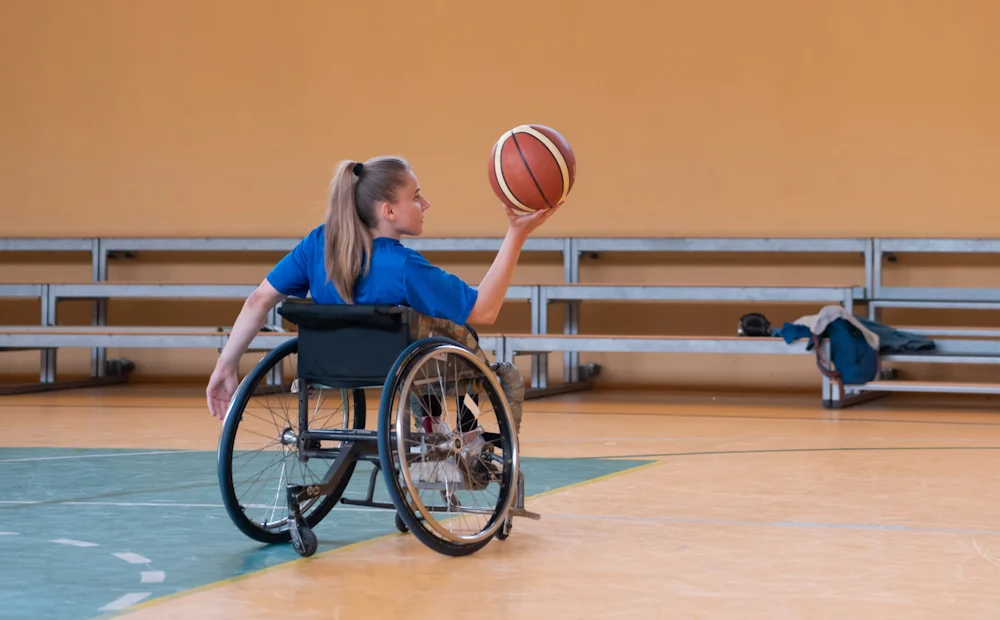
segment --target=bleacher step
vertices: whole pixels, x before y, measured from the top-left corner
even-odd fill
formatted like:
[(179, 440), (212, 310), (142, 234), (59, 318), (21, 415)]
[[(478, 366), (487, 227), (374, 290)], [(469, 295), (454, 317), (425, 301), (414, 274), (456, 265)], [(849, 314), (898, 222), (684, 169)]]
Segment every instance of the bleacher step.
[(852, 390), (875, 392), (915, 392), (938, 393), (985, 394), (1000, 394), (1000, 383), (969, 383), (946, 381), (921, 381), (899, 380), (886, 380), (882, 381), (873, 381), (863, 385), (851, 385), (846, 387)]

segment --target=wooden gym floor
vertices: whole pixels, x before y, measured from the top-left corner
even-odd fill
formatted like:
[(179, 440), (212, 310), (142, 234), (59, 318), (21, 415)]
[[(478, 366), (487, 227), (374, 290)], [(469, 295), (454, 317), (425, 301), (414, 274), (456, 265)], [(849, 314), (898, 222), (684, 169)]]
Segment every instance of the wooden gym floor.
[[(134, 619), (219, 618), (533, 618), (919, 618), (995, 617), (1000, 600), (1000, 424), (994, 402), (945, 399), (937, 406), (896, 396), (840, 412), (823, 411), (816, 396), (718, 398), (651, 393), (592, 392), (527, 402), (522, 440), (530, 508), (543, 514), (543, 521), (516, 520), (512, 536), (464, 559), (440, 556), (393, 528), (391, 513), (337, 507), (317, 529), (321, 552), (300, 560), (288, 545), (264, 547), (238, 533), (221, 506), (214, 465), (219, 423), (207, 415), (200, 389), (118, 387), (0, 398), (0, 618), (63, 619), (120, 615)], [(362, 489), (368, 476), (354, 474)]]

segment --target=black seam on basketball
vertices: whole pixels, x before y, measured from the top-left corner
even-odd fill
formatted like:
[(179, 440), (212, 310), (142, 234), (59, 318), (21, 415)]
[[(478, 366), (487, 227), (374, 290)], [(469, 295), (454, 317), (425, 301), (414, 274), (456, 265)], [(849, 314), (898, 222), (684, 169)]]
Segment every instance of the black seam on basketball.
[[(546, 152), (553, 158), (553, 162), (557, 170), (559, 171), (561, 184), (560, 195), (566, 187), (568, 180), (562, 177), (562, 167), (555, 153), (542, 142), (536, 138), (543, 147)], [(564, 157), (557, 145), (554, 145), (559, 154)], [(566, 162), (567, 168), (568, 170), (568, 162)]]
[(516, 147), (528, 173), (546, 204), (550, 209), (552, 206), (548, 200), (539, 184), (535, 178), (525, 158), (516, 138), (516, 134), (512, 132), (511, 137)]
[[(530, 207), (527, 207), (508, 182), (504, 174), (503, 166), (501, 165), (500, 170), (495, 172), (499, 182), (501, 178), (508, 191), (513, 198), (505, 196), (504, 200), (510, 202), (510, 207), (516, 211), (526, 213), (530, 211)], [(502, 156), (502, 145), (501, 146), (501, 158)]]
[[(533, 212), (534, 210), (524, 204), (524, 202), (512, 186), (508, 183), (506, 178), (503, 174), (503, 166), (499, 172), (502, 177), (507, 188), (507, 189), (513, 197), (514, 201), (520, 204), (510, 206), (518, 212), (527, 213)], [(515, 140), (515, 142), (515, 148), (517, 145)]]

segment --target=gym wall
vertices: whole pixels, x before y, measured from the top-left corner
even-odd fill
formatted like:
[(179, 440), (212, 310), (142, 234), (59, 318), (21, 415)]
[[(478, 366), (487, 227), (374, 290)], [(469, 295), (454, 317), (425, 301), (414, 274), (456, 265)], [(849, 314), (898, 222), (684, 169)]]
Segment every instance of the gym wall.
[[(999, 4), (988, 0), (681, 2), (556, 0), (477, 3), (443, 0), (412, 2), (119, 1), (9, 0), (0, 5), (0, 136), (0, 236), (299, 236), (321, 220), (327, 184), (338, 159), (397, 153), (410, 158), (433, 205), (426, 224), (427, 236), (500, 236), (506, 221), (486, 179), (486, 159), (492, 144), (506, 128), (525, 122), (547, 123), (566, 135), (578, 157), (578, 182), (565, 208), (537, 234), (557, 236), (996, 236), (1000, 230), (995, 189), (1000, 170)], [(854, 257), (602, 256), (582, 263), (585, 282), (732, 284), (858, 284), (863, 272)], [(818, 377), (807, 359), (595, 355), (609, 385), (659, 384), (813, 388)], [(610, 333), (735, 333), (738, 315), (761, 309), (775, 322), (794, 319), (809, 309), (655, 304), (626, 310), (619, 304), (586, 304), (583, 331)], [(278, 256), (144, 255), (111, 261), (110, 279), (127, 281), (258, 282)], [(113, 301), (109, 319), (118, 324), (230, 325), (240, 303), (160, 303)], [(956, 258), (941, 266), (906, 260), (887, 271), (888, 282), (995, 286), (996, 263)], [(0, 281), (88, 281), (88, 257), (25, 255), (0, 255)], [(126, 351), (140, 365), (136, 380), (205, 379), (215, 357), (212, 351)], [(562, 262), (525, 257), (515, 282), (560, 282)], [(429, 257), (475, 282), (489, 266), (489, 255), (457, 263), (452, 256)], [(0, 355), (0, 374), (36, 374), (37, 353)], [(4, 323), (36, 323), (37, 304), (0, 301)], [(60, 306), (61, 323), (89, 323), (89, 303), (67, 303)], [(527, 306), (512, 304), (497, 329), (528, 329)], [(60, 354), (60, 372), (87, 372), (87, 351)], [(991, 317), (950, 314), (944, 318), (989, 325)], [(886, 320), (912, 324), (924, 318), (894, 312)], [(978, 370), (934, 368), (937, 376)], [(561, 327), (561, 315), (553, 309), (552, 328)]]

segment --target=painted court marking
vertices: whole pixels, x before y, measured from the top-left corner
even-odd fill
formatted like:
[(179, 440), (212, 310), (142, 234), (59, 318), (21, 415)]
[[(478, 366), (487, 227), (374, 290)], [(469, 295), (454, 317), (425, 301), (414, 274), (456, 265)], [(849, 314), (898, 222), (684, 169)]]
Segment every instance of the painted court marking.
[[(224, 504), (207, 503), (148, 502), (97, 502), (75, 501), (56, 501), (48, 503), (52, 505), (70, 505), (124, 507), (154, 507), (161, 508), (165, 507), (184, 508), (224, 508)], [(0, 500), (0, 505), (30, 505), (44, 503), (40, 501), (26, 501)], [(337, 511), (363, 511), (382, 510), (373, 508), (364, 507), (338, 506)], [(246, 508), (270, 509), (274, 507), (270, 504), (247, 504)]]
[(48, 541), (57, 544), (62, 544), (79, 547), (95, 547), (100, 546), (96, 543), (93, 543), (84, 541), (80, 541), (71, 539), (57, 539)]
[(163, 583), (165, 580), (165, 571), (142, 571), (141, 574), (141, 583)]
[(99, 611), (116, 611), (124, 609), (133, 605), (149, 597), (153, 593), (149, 592), (138, 592), (127, 594), (112, 602), (100, 608)]
[[(106, 553), (136, 568), (140, 584), (148, 586), (150, 591), (139, 591), (146, 588), (136, 588), (132, 585), (105, 594), (112, 596), (119, 593), (118, 598), (99, 607), (99, 600), (94, 605), (97, 611), (111, 613), (121, 612), (141, 604), (148, 604), (147, 600), (154, 595), (155, 589), (166, 582), (166, 573), (162, 570), (152, 570), (152, 559), (134, 552), (106, 552), (107, 542), (101, 544), (68, 538), (52, 539), (48, 542), (71, 547), (104, 549), (103, 557), (107, 557)], [(221, 502), (201, 502), (151, 501), (126, 502), (118, 501), (93, 501), (23, 500), (0, 499), (0, 506), (9, 506), (56, 505), (63, 504), (89, 506), (130, 507), (141, 507), (161, 509), (166, 507), (220, 509), (224, 507)], [(136, 457), (153, 455), (188, 454), (196, 451), (186, 450), (130, 452), (126, 453), (7, 459), (0, 459), (0, 466), (4, 463), (40, 461), (70, 460), (80, 458), (100, 458), (116, 456)], [(341, 510), (355, 512), (369, 512), (376, 509), (364, 507), (341, 507)], [(2, 532), (8, 535), (20, 535), (15, 532)], [(137, 573), (133, 572), (130, 578), (135, 579)], [(114, 580), (120, 583), (121, 577), (115, 577)], [(259, 505), (270, 509), (271, 505)], [(136, 583), (125, 577), (132, 584)]]
[[(151, 596), (152, 592), (131, 592), (99, 608), (98, 611), (119, 611), (142, 601)], [(140, 571), (140, 583), (161, 583), (165, 581), (166, 575), (164, 571)], [(135, 553), (128, 552), (112, 553), (112, 555), (131, 564), (149, 564), (151, 560)], [(48, 542), (84, 548), (99, 547), (97, 543), (72, 539), (53, 539)], [(15, 536), (20, 534), (15, 532), (0, 532), (0, 535)]]
[(0, 459), (0, 463), (29, 462), (38, 461), (104, 458), (172, 454), (177, 454), (182, 453), (187, 454), (205, 452), (216, 452), (213, 450), (171, 450), (169, 451), (160, 451), (140, 452), (101, 454), (91, 455), (73, 455), (42, 457), (34, 457), (10, 459)]
[[(136, 604), (151, 596), (152, 592), (131, 592), (99, 608), (98, 611), (119, 611)], [(166, 576), (165, 571), (140, 571), (140, 583), (164, 583)], [(151, 560), (138, 554), (130, 552), (119, 552), (111, 555), (131, 564), (149, 564)], [(49, 540), (52, 543), (84, 548), (99, 547), (99, 544), (86, 541), (65, 538)], [(20, 535), (15, 532), (0, 532), (0, 535), (13, 536)], [(9, 504), (18, 502), (5, 502)]]

